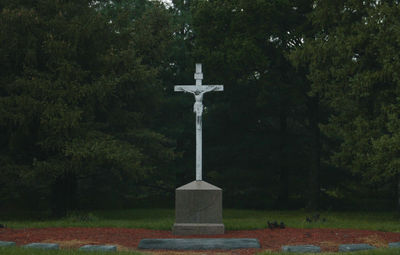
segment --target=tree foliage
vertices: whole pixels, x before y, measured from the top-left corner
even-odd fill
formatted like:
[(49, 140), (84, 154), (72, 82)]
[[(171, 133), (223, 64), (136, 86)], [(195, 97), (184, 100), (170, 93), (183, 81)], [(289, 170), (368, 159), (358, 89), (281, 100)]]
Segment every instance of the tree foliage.
[(398, 147), (396, 143), (398, 136), (398, 89), (399, 85), (397, 76), (399, 44), (399, 24), (398, 17), (400, 8), (398, 1), (338, 1), (329, 3), (321, 1), (317, 3), (311, 19), (319, 31), (314, 37), (308, 38), (303, 47), (299, 48), (295, 54), (297, 60), (305, 62), (309, 70), (309, 79), (312, 83), (312, 93), (322, 95), (324, 103), (332, 109), (327, 125), (322, 126), (324, 132), (338, 141), (338, 146), (332, 157), (332, 163), (349, 170), (354, 174), (361, 175), (367, 183), (383, 185), (399, 175), (398, 158)]
[[(95, 185), (113, 185), (124, 180), (139, 180), (147, 177), (162, 163), (174, 158), (174, 150), (164, 136), (154, 131), (151, 117), (160, 105), (158, 69), (170, 38), (168, 14), (160, 6), (156, 5), (133, 18), (125, 12), (115, 18), (101, 12), (100, 3), (88, 1), (44, 1), (8, 1), (1, 10), (1, 79), (0, 100), (1, 136), (2, 194), (14, 191), (15, 196), (21, 195), (21, 187), (31, 195), (47, 199), (53, 195), (53, 204), (64, 213), (66, 209), (76, 206), (77, 181), (95, 176), (108, 176), (109, 180)], [(16, 185), (9, 178), (19, 179), (18, 184), (13, 189), (6, 184)]]
[(0, 6), (0, 207), (22, 207), (52, 209), (54, 214), (63, 215), (69, 210), (80, 208), (113, 207), (132, 207), (137, 201), (148, 200), (155, 205), (173, 204), (173, 189), (194, 179), (195, 147), (194, 115), (191, 110), (194, 98), (172, 92), (175, 84), (193, 84), (194, 63), (203, 63), (204, 84), (224, 84), (224, 93), (208, 93), (204, 99), (204, 179), (223, 188), (225, 206), (261, 208), (316, 208), (345, 207), (347, 202), (356, 208), (361, 204), (360, 199), (393, 199), (400, 184), (399, 135), (399, 67), (400, 9), (398, 1), (385, 0), (379, 1), (249, 0), (173, 0), (170, 8), (158, 1), (142, 0), (84, 1), (40, 0), (2, 0)]

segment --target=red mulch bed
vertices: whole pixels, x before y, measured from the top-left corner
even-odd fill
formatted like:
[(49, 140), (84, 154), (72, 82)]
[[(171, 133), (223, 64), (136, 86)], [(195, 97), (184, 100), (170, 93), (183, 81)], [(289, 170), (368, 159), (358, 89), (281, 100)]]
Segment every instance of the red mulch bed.
[(163, 231), (143, 229), (107, 228), (70, 228), (14, 229), (4, 228), (0, 230), (0, 241), (15, 241), (17, 245), (21, 245), (33, 242), (48, 242), (59, 243), (62, 248), (77, 248), (86, 244), (108, 244), (117, 245), (119, 250), (136, 250), (140, 240), (146, 238), (257, 238), (261, 244), (261, 249), (244, 249), (225, 251), (226, 250), (203, 251), (151, 251), (160, 254), (184, 254), (201, 252), (201, 254), (240, 254), (238, 255), (253, 254), (265, 250), (279, 251), (283, 245), (295, 245), (310, 244), (320, 246), (323, 251), (337, 251), (339, 244), (362, 243), (366, 243), (378, 247), (386, 247), (389, 242), (400, 242), (400, 233), (382, 232), (378, 231), (343, 229), (296, 229), (292, 228), (280, 229), (266, 229), (242, 231), (227, 231), (225, 235), (202, 236), (176, 236), (172, 235), (171, 231)]

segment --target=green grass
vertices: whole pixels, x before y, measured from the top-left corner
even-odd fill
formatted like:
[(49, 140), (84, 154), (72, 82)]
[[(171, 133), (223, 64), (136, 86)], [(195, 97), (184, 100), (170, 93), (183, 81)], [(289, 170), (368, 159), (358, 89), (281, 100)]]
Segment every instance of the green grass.
[(160, 209), (149, 210), (143, 209), (138, 209), (136, 210), (99, 211), (89, 212), (91, 213), (81, 212), (75, 213), (65, 218), (59, 219), (34, 219), (30, 218), (24, 219), (24, 215), (18, 215), (18, 217), (4, 220), (3, 221), (0, 215), (0, 222), (7, 225), (10, 228), (34, 228), (57, 227), (110, 227), (133, 228), (160, 229), (171, 229), (174, 219), (174, 210)]
[[(398, 249), (377, 249), (375, 250), (362, 251), (354, 252), (344, 252), (346, 253), (341, 252), (337, 252), (319, 253), (300, 253), (303, 255), (309, 255), (313, 254), (313, 255), (317, 254), (330, 255), (396, 255), (400, 254), (400, 250)], [(297, 253), (277, 252), (260, 252), (262, 253), (257, 253), (257, 255), (292, 255)]]
[(134, 252), (111, 252), (113, 253), (97, 252), (92, 251), (88, 252), (86, 251), (70, 250), (50, 250), (34, 249), (30, 249), (19, 247), (0, 247), (0, 254), (3, 255), (103, 255), (107, 254), (124, 255), (144, 255), (144, 253)]
[(236, 230), (245, 229), (264, 228), (268, 219), (270, 221), (275, 220), (279, 222), (283, 221), (287, 226), (295, 228), (344, 228), (361, 229), (387, 231), (396, 232), (400, 232), (400, 221), (397, 213), (393, 212), (321, 212), (321, 218), (326, 218), (325, 222), (320, 221), (311, 223), (306, 222), (305, 219), (311, 215), (311, 214), (304, 211), (264, 211), (230, 210), (225, 210), (224, 215), (224, 222), (227, 228)]
[[(226, 209), (224, 212), (224, 223), (227, 230), (259, 229), (266, 228), (266, 221), (283, 221), (288, 227), (299, 228), (348, 228), (400, 232), (400, 221), (398, 215), (394, 212), (325, 212), (321, 213), (321, 217), (326, 218), (326, 222), (307, 223), (304, 219), (311, 214), (301, 210), (293, 211), (268, 211), (246, 210), (234, 210)], [(79, 212), (72, 214), (68, 217), (61, 219), (38, 218), (38, 216), (29, 216), (25, 215), (11, 216), (0, 215), (0, 223), (6, 224), (9, 228), (33, 228), (56, 227), (109, 227), (140, 228), (166, 230), (170, 230), (174, 222), (174, 209), (133, 209), (131, 210), (101, 211), (94, 211), (89, 213)]]

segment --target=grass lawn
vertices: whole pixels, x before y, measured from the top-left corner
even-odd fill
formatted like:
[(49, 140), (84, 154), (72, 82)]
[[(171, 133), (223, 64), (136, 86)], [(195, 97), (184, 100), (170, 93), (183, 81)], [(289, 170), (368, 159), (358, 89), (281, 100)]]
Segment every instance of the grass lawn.
[[(149, 252), (144, 253), (136, 252), (114, 252), (110, 253), (98, 252), (92, 252), (72, 250), (49, 250), (27, 249), (19, 247), (3, 247), (5, 248), (0, 247), (0, 254), (3, 255), (103, 255), (107, 254), (124, 255), (148, 255)], [(400, 249), (376, 249), (378, 250), (363, 251), (357, 252), (335, 253), (321, 253), (327, 255), (396, 255), (400, 253)], [(285, 253), (267, 252), (263, 252), (256, 255), (292, 255), (296, 253)], [(316, 254), (314, 253), (301, 253), (307, 255)]]
[[(377, 249), (375, 250), (364, 251), (354, 252), (349, 252), (341, 253), (337, 252), (327, 253), (300, 253), (303, 255), (319, 254), (328, 255), (396, 255), (400, 254), (400, 250), (398, 249)], [(301, 254), (299, 253), (284, 253), (262, 252), (264, 253), (258, 253), (257, 255), (288, 255)]]
[[(312, 215), (304, 211), (268, 211), (246, 210), (238, 210), (224, 209), (224, 223), (227, 230), (258, 229), (266, 227), (267, 221), (283, 221), (288, 227), (299, 228), (348, 228), (400, 232), (400, 222), (398, 214), (394, 212), (325, 212), (321, 213), (321, 218), (326, 218), (325, 222), (320, 221), (311, 223), (306, 222), (305, 218)], [(174, 209), (133, 209), (131, 210), (105, 211), (96, 211), (88, 213), (82, 212), (75, 213), (63, 219), (56, 219), (40, 218), (40, 215), (16, 214), (12, 216), (0, 215), (0, 223), (5, 224), (10, 228), (32, 228), (55, 227), (109, 227), (140, 228), (170, 230), (174, 222)]]
[(29, 249), (18, 247), (3, 247), (5, 248), (0, 247), (0, 254), (3, 255), (103, 255), (107, 254), (124, 255), (145, 255), (144, 253), (134, 252), (101, 252), (86, 251), (68, 250), (49, 250), (33, 249)]

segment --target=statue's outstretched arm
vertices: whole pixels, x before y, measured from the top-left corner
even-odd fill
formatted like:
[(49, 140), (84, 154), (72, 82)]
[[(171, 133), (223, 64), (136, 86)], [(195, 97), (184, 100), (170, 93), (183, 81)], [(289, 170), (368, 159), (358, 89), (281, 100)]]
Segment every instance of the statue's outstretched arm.
[(216, 86), (212, 86), (212, 87), (207, 89), (200, 93), (203, 94), (204, 94), (204, 93), (212, 91), (216, 89), (218, 87)]
[(195, 94), (194, 92), (186, 89), (182, 87), (181, 88), (186, 94), (186, 92), (190, 93)]

